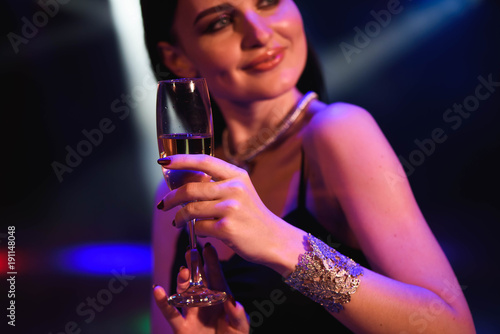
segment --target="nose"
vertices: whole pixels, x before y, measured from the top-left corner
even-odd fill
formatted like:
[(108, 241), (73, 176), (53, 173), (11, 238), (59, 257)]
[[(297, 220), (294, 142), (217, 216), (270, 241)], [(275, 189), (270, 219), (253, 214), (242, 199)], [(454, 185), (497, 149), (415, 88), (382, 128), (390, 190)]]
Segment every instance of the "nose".
[(245, 49), (260, 47), (266, 45), (271, 38), (273, 30), (267, 23), (265, 17), (263, 17), (254, 11), (247, 11), (244, 15), (243, 35), (242, 46)]

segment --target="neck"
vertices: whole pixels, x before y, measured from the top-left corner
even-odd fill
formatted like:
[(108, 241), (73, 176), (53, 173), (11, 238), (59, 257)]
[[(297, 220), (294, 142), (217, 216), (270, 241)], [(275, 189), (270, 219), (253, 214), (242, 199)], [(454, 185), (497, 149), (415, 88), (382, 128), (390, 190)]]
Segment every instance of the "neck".
[(229, 138), (229, 143), (231, 150), (235, 153), (240, 153), (246, 150), (250, 139), (268, 136), (271, 131), (277, 127), (284, 118), (296, 105), (302, 94), (295, 88), (273, 99), (254, 101), (250, 103), (239, 103), (232, 101), (216, 99), (226, 121)]

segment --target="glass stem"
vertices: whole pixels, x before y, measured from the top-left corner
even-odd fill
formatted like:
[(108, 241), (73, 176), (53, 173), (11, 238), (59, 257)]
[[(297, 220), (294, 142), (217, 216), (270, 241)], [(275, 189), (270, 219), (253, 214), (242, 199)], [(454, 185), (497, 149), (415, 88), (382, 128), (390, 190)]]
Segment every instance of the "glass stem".
[(200, 255), (197, 249), (197, 243), (195, 231), (195, 224), (196, 220), (194, 219), (189, 221), (189, 225), (190, 247), (190, 274), (191, 272), (190, 283), (192, 285), (200, 286), (204, 284), (203, 283), (200, 268)]

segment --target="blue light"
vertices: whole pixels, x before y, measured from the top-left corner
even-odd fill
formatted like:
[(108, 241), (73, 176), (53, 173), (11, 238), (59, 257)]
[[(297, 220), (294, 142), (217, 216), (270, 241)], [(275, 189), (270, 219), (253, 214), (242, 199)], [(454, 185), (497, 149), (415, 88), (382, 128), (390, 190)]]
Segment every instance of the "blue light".
[(127, 274), (138, 275), (151, 275), (152, 259), (151, 249), (149, 244), (104, 243), (101, 244), (87, 244), (74, 246), (59, 250), (56, 255), (56, 261), (58, 269), (64, 272), (79, 274), (104, 275), (108, 275), (114, 270), (124, 270)]
[[(474, 7), (479, 5), (482, 0), (421, 0), (412, 4), (402, 3), (398, 6), (399, 13), (392, 15), (385, 26), (380, 24), (373, 14), (363, 22), (357, 22), (345, 37), (341, 41), (346, 43), (342, 49), (339, 45), (330, 45), (320, 52), (325, 71), (324, 75), (329, 92), (329, 99), (333, 100), (351, 90), (356, 90), (359, 80), (365, 80), (388, 64), (392, 63), (394, 59), (415, 48), (419, 43), (432, 36), (448, 25), (467, 15), (471, 15)], [(373, 10), (377, 12), (387, 8), (380, 7)], [(353, 28), (358, 28), (361, 34)], [(373, 29), (370, 34), (369, 26)], [(361, 40), (359, 36), (365, 36)]]

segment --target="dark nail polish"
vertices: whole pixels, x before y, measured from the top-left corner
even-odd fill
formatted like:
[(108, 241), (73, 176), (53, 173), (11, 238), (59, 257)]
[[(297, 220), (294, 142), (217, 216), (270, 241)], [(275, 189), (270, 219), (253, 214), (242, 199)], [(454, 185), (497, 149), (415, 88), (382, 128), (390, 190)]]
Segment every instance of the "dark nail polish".
[(174, 226), (176, 226), (175, 219), (172, 221), (172, 226), (176, 227)]
[(236, 306), (236, 302), (234, 298), (234, 296), (230, 295), (228, 295), (228, 299), (232, 304), (235, 308)]
[(163, 166), (166, 166), (170, 164), (171, 160), (170, 158), (161, 158), (157, 160), (157, 163)]
[(164, 207), (164, 203), (162, 199), (157, 205), (157, 209), (162, 210)]
[(210, 241), (209, 243), (208, 241), (204, 246), (204, 248), (210, 247), (211, 245)]

